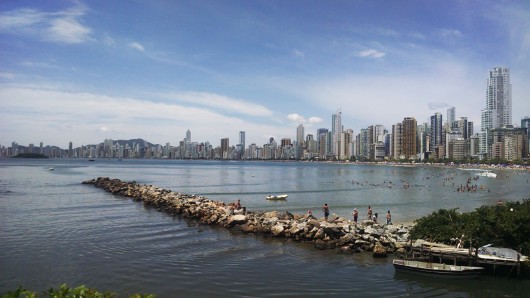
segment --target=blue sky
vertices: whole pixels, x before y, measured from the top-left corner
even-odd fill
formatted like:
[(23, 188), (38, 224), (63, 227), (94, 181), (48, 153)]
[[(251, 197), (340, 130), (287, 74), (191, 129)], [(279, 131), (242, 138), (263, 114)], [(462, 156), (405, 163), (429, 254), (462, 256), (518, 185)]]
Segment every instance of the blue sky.
[(513, 90), (513, 120), (516, 125), (523, 116), (530, 115), (530, 1), (217, 1), (33, 1), (5, 0), (0, 2), (0, 144), (8, 147), (14, 141), (22, 145), (41, 142), (66, 148), (70, 140), (77, 146), (98, 143), (106, 138), (119, 139), (142, 138), (155, 143), (177, 145), (189, 128), (194, 142), (208, 141), (217, 147), (221, 138), (230, 138), (230, 144), (237, 144), (239, 131), (246, 131), (247, 143), (265, 144), (271, 136), (278, 140), (285, 137), (295, 138), (297, 125), (304, 124), (306, 134), (315, 134), (317, 128), (331, 128), (331, 115), (341, 109), (344, 128), (356, 132), (370, 125), (381, 124), (388, 128), (405, 117), (415, 117), (420, 124), (437, 111), (446, 116), (446, 109), (454, 105), (457, 117), (466, 116), (480, 129), (480, 111), (485, 105), (486, 80), (490, 69), (499, 66), (510, 67)]

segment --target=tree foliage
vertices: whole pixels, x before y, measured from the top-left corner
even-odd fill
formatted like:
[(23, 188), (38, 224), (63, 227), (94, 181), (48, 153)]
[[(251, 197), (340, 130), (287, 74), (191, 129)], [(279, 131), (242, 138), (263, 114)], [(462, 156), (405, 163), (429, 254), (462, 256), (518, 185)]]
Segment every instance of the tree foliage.
[(530, 255), (530, 199), (526, 199), (521, 202), (507, 202), (501, 205), (491, 206), (483, 206), (472, 212), (466, 213), (460, 213), (455, 209), (441, 209), (415, 221), (415, 225), (411, 231), (411, 237), (418, 239), (430, 239), (433, 241), (444, 243), (450, 243), (452, 238), (460, 238), (463, 234), (466, 241), (470, 239), (473, 241), (473, 246), (482, 246), (488, 244), (499, 247), (504, 247), (517, 250), (526, 255)]
[[(43, 293), (43, 297), (58, 298), (114, 298), (119, 296), (115, 293), (107, 292), (100, 292), (94, 289), (89, 288), (84, 285), (79, 286), (75, 288), (71, 288), (64, 284), (57, 289), (51, 288)], [(2, 298), (37, 298), (40, 296), (36, 293), (19, 287), (16, 291), (10, 291), (0, 296)], [(144, 294), (134, 294), (129, 297), (132, 298), (154, 298), (155, 296), (151, 294), (146, 295)]]

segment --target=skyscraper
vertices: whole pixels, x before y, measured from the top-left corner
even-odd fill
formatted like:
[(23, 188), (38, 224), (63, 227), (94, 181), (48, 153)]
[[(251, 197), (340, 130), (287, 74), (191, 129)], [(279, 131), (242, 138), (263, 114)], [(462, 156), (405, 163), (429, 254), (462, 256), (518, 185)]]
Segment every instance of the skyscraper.
[(332, 115), (332, 151), (334, 155), (335, 156), (339, 156), (340, 141), (342, 130), (341, 116), (341, 112), (340, 109), (337, 113)]
[(299, 147), (303, 147), (304, 143), (304, 137), (305, 139), (304, 132), (304, 128), (303, 124), (300, 124), (297, 128), (297, 137), (296, 139), (298, 148)]
[(403, 147), (402, 152), (406, 159), (412, 159), (416, 158), (417, 151), (416, 144), (416, 137), (417, 121), (412, 117), (406, 117), (402, 122), (402, 139), (403, 137), (402, 144)]
[(455, 111), (455, 107), (452, 107), (447, 110), (447, 122), (449, 125), (447, 126), (451, 127), (452, 123), (456, 120)]
[(512, 125), (512, 108), (511, 87), (509, 69), (507, 68), (496, 67), (491, 71), (489, 73), (489, 77), (487, 81), (486, 106), (483, 112), (487, 117), (483, 117), (483, 121), (486, 120), (482, 125), (482, 130), (505, 127), (505, 126)]
[(442, 145), (443, 141), (442, 120), (443, 122), (442, 115), (442, 114), (437, 112), (432, 116), (431, 117), (430, 134), (429, 151), (434, 152), (436, 147), (440, 145)]
[(240, 131), (239, 134), (239, 144), (241, 145), (241, 149), (244, 151), (246, 149), (245, 144), (246, 140), (245, 139), (245, 131)]
[(189, 129), (188, 129), (186, 133), (186, 143), (191, 143), (191, 133)]
[(489, 129), (500, 128), (512, 125), (512, 110), (511, 87), (509, 69), (501, 67), (496, 67), (489, 72), (489, 76), (487, 81), (486, 100), (486, 106), (481, 112), (481, 126), (479, 150), (481, 155), (484, 157), (490, 150), (487, 139), (492, 136), (488, 136)]

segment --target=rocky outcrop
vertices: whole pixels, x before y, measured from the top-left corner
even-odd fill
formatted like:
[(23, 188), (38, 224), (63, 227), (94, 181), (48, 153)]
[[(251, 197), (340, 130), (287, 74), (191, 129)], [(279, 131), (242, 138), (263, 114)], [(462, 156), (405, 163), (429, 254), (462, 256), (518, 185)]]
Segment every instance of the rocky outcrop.
[(179, 193), (149, 185), (142, 185), (135, 182), (125, 182), (118, 179), (112, 179), (105, 177), (98, 178), (82, 182), (84, 184), (91, 184), (115, 195), (130, 198), (172, 215), (180, 215), (186, 218), (196, 219), (203, 224), (214, 225), (247, 233), (261, 234), (307, 242), (313, 242), (314, 247), (318, 249), (330, 249), (339, 248), (342, 253), (352, 253), (364, 251), (371, 251), (375, 257), (386, 257), (388, 253), (403, 252), (409, 237), (409, 227), (401, 225), (381, 225), (368, 220), (356, 225), (349, 220), (334, 215), (329, 217), (329, 221), (320, 220), (309, 214), (305, 215), (274, 211), (268, 212), (246, 210), (243, 214), (236, 214), (233, 204), (210, 200), (204, 197)]

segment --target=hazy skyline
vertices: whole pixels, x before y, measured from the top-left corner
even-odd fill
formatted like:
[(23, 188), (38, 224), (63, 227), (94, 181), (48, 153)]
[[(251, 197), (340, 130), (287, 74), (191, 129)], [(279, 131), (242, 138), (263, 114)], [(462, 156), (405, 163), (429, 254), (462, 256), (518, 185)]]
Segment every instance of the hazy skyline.
[(176, 145), (190, 128), (193, 141), (208, 141), (215, 146), (225, 137), (235, 144), (240, 131), (246, 131), (246, 143), (265, 144), (270, 137), (295, 139), (297, 125), (304, 124), (306, 134), (315, 134), (318, 128), (331, 128), (331, 115), (341, 109), (343, 126), (358, 132), (369, 125), (382, 124), (388, 129), (405, 117), (415, 117), (420, 125), (436, 112), (441, 112), (445, 120), (447, 107), (456, 106), (456, 118), (464, 116), (475, 123), (475, 130), (480, 127), (480, 110), (484, 109), (488, 72), (495, 67), (509, 67), (513, 89), (513, 121), (517, 125), (523, 116), (530, 115), (530, 5), (528, 1), (174, 1), (8, 1), (0, 1), (0, 145), (9, 146), (14, 141), (22, 145), (43, 143), (66, 148), (71, 140), (75, 146), (98, 143), (106, 138), (117, 139), (142, 138), (154, 143)]

